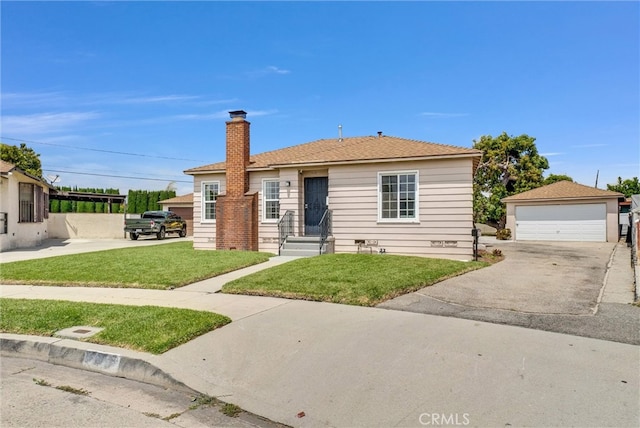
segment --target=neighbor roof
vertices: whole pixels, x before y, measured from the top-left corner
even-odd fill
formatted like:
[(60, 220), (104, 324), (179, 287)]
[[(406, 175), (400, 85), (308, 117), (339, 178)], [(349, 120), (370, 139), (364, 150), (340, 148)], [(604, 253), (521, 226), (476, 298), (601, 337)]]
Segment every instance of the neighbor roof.
[(167, 199), (159, 201), (157, 202), (162, 204), (173, 203), (193, 203), (193, 193), (188, 194), (182, 195)]
[(625, 196), (620, 193), (588, 186), (569, 181), (561, 181), (547, 185), (501, 199), (503, 202), (522, 201), (563, 199), (579, 199), (602, 198), (622, 198)]
[(3, 160), (0, 160), (0, 173), (7, 173), (11, 171), (17, 167), (14, 164), (7, 162)]
[(51, 189), (55, 189), (55, 187), (46, 182), (44, 179), (31, 174), (19, 168), (15, 165), (9, 162), (0, 159), (0, 174), (6, 177), (12, 172), (15, 171), (34, 180), (38, 181), (42, 183)]
[[(482, 154), (480, 150), (426, 142), (389, 136), (366, 136), (364, 137), (352, 137), (340, 139), (324, 139), (250, 156), (249, 171), (269, 168), (337, 163), (354, 163), (370, 161), (407, 160), (417, 158), (458, 157), (477, 157), (478, 161)], [(225, 161), (185, 170), (185, 174), (195, 174), (209, 172), (223, 172), (225, 168)]]

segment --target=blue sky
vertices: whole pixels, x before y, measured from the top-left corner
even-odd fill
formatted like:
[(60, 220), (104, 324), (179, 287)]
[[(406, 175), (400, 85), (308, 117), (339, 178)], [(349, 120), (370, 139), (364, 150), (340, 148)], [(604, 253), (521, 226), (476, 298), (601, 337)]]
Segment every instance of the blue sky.
[(40, 153), (45, 175), (61, 176), (56, 184), (71, 186), (161, 190), (174, 180), (179, 194), (192, 192), (191, 177), (183, 174), (184, 169), (224, 160), (225, 126), (229, 110), (244, 109), (251, 124), (252, 154), (339, 135), (337, 126), (342, 124), (343, 136), (375, 135), (377, 131), (394, 136), (468, 147), (482, 135), (527, 134), (535, 137), (538, 150), (550, 159), (549, 173), (568, 174), (580, 183), (593, 185), (599, 169), (598, 187), (640, 174), (640, 3), (634, 2), (104, 2), (1, 2), (1, 134), (3, 143), (16, 144), (23, 141)]

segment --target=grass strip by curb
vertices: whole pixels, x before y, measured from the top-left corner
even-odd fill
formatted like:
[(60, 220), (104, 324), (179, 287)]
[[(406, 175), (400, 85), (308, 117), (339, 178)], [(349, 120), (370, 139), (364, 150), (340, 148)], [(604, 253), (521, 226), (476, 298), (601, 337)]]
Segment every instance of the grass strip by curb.
[(7, 333), (52, 336), (59, 330), (76, 326), (88, 326), (105, 328), (97, 334), (82, 340), (88, 342), (159, 354), (189, 341), (203, 334), (232, 322), (228, 317), (209, 312), (184, 309), (149, 306), (134, 306), (48, 300), (10, 299), (3, 297), (0, 301), (0, 332)]

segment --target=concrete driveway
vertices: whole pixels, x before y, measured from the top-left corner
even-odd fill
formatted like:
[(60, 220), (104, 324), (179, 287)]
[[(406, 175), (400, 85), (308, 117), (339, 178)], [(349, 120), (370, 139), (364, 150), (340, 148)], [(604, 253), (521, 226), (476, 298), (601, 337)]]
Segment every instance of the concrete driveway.
[(112, 249), (165, 244), (183, 241), (192, 241), (194, 237), (187, 237), (181, 238), (174, 234), (168, 234), (164, 240), (159, 241), (153, 236), (141, 236), (136, 242), (128, 239), (83, 239), (79, 238), (61, 239), (47, 239), (43, 241), (42, 245), (36, 247), (12, 249), (0, 253), (0, 263), (6, 263), (10, 262), (43, 258), (64, 255), (74, 254)]
[[(505, 260), (492, 266), (450, 279), (422, 289), (414, 294), (431, 298), (443, 302), (475, 308), (496, 309), (534, 314), (590, 315), (594, 314), (608, 265), (615, 243), (545, 242), (535, 242), (527, 243), (498, 241), (487, 250), (500, 249), (505, 256)], [(411, 299), (411, 295), (406, 295), (396, 299), (400, 301)], [(392, 301), (384, 304), (383, 308), (393, 305)]]

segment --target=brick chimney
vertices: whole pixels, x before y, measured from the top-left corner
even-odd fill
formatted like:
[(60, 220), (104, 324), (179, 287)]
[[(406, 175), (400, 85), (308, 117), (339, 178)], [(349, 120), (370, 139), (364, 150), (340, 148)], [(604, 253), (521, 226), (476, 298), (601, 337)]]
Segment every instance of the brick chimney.
[(216, 250), (245, 250), (258, 251), (258, 193), (248, 194), (250, 185), (248, 168), (250, 157), (250, 123), (246, 120), (246, 112), (239, 110), (230, 112), (230, 120), (226, 122), (226, 194), (216, 198)]
[(246, 121), (246, 111), (238, 110), (230, 112), (231, 120), (226, 122), (226, 173), (227, 187), (226, 194), (235, 197), (244, 195), (249, 189), (249, 178), (247, 170), (249, 165), (250, 151), (250, 122)]

